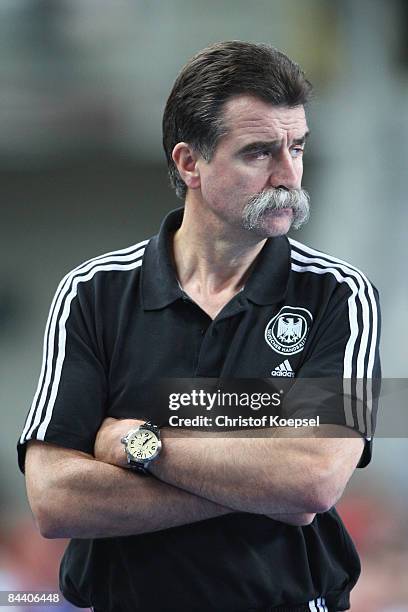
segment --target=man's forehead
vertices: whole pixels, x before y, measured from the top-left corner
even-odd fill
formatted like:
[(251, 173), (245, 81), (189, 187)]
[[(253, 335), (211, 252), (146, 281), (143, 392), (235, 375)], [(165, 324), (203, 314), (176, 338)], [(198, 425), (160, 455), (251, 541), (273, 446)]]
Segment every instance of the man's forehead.
[(266, 136), (280, 138), (283, 132), (288, 132), (297, 137), (304, 135), (307, 130), (305, 111), (303, 106), (290, 107), (274, 105), (254, 96), (244, 95), (240, 95), (229, 99), (225, 104), (223, 110), (223, 122), (228, 131), (229, 135), (243, 136), (247, 134), (255, 137)]

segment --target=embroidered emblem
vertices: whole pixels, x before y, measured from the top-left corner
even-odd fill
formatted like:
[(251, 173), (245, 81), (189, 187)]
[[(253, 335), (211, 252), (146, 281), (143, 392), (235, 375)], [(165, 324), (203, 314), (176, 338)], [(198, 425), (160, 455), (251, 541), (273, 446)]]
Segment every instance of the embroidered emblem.
[(284, 306), (275, 317), (269, 321), (265, 329), (265, 339), (268, 345), (276, 352), (282, 355), (296, 354), (302, 351), (304, 347), (309, 329), (313, 321), (313, 316), (307, 309), (299, 307)]

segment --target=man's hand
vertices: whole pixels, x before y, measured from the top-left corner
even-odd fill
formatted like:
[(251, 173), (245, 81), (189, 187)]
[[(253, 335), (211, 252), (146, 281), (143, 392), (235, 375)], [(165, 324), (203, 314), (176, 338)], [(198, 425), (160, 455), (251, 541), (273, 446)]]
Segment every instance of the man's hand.
[(107, 417), (103, 422), (97, 434), (94, 447), (94, 455), (96, 459), (102, 462), (125, 468), (129, 467), (127, 461), (125, 450), (125, 446), (121, 442), (121, 438), (131, 430), (136, 428), (145, 422), (137, 419), (118, 419)]

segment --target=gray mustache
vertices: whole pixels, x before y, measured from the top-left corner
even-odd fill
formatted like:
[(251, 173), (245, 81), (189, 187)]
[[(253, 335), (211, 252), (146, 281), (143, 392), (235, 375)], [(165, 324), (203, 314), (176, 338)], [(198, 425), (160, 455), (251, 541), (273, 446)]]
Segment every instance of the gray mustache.
[(266, 211), (281, 210), (285, 208), (292, 208), (293, 214), (292, 226), (297, 229), (308, 221), (310, 214), (310, 197), (306, 190), (302, 189), (286, 189), (279, 188), (261, 192), (252, 197), (247, 203), (243, 211), (245, 228), (254, 229), (257, 227), (261, 217)]

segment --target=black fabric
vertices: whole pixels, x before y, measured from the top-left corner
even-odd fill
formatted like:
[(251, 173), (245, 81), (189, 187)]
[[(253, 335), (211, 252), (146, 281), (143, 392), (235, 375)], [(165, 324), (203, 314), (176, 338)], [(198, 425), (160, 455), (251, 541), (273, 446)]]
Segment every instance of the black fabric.
[[(375, 426), (375, 406), (371, 399), (370, 378), (379, 378), (377, 292), (362, 275), (346, 265), (337, 265), (285, 237), (267, 240), (244, 289), (229, 302), (213, 321), (180, 290), (172, 263), (169, 236), (181, 223), (182, 209), (168, 214), (158, 235), (148, 242), (86, 262), (62, 280), (53, 303), (45, 338), (44, 362), (38, 389), (18, 446), (20, 467), (23, 471), (26, 442), (35, 438), (92, 454), (96, 433), (105, 416), (159, 421), (159, 407), (152, 403), (151, 386), (162, 377), (271, 378), (288, 361), (296, 384), (308, 377), (342, 377), (347, 370), (352, 378), (362, 373), (363, 385), (361, 398), (352, 392), (349, 407), (327, 410), (326, 420), (351, 426), (360, 419), (364, 423), (368, 439)], [(131, 537), (71, 540), (62, 561), (60, 576), (62, 591), (67, 599), (79, 607), (95, 606), (110, 612), (183, 610), (236, 612), (298, 605), (323, 596), (329, 609), (346, 610), (349, 606), (349, 593), (360, 573), (359, 557), (334, 507), (304, 527), (293, 527), (259, 515), (237, 513), (158, 532)], [(292, 341), (275, 351), (277, 320), (293, 326), (297, 321), (303, 341), (297, 345)], [(360, 466), (367, 465), (371, 456), (371, 440), (367, 440)], [(307, 415), (312, 406), (299, 406), (299, 414)]]
[(258, 515), (244, 514), (230, 515), (185, 526), (130, 538), (97, 539), (91, 542), (84, 540), (72, 540), (63, 558), (60, 575), (62, 592), (67, 599), (79, 607), (86, 607), (91, 602), (112, 612), (127, 612), (145, 609), (147, 601), (150, 610), (168, 612), (178, 609), (202, 612), (213, 610), (237, 612), (266, 607), (270, 604), (295, 605), (324, 594), (329, 608), (345, 600), (344, 610), (349, 607), (348, 593), (359, 575), (360, 567), (357, 554), (335, 510), (317, 516), (311, 525), (301, 528), (293, 527)]

